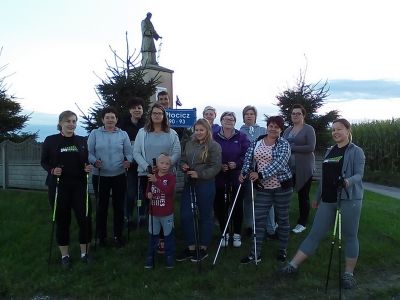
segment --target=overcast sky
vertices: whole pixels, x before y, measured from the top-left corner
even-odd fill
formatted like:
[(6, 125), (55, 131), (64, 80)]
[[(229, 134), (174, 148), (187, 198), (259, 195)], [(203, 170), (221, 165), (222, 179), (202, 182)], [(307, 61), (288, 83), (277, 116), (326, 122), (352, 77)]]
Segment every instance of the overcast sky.
[(85, 112), (97, 99), (93, 87), (101, 82), (94, 74), (104, 77), (106, 67), (105, 60), (114, 63), (109, 44), (121, 55), (125, 56), (125, 31), (127, 31), (131, 50), (139, 54), (141, 41), (140, 23), (148, 11), (153, 12), (152, 22), (163, 39), (159, 65), (174, 70), (174, 96), (178, 95), (185, 109), (195, 107), (201, 112), (205, 105), (215, 105), (219, 114), (228, 109), (239, 113), (246, 104), (256, 105), (260, 114), (277, 114), (276, 95), (295, 84), (301, 69), (307, 68), (306, 80), (310, 83), (328, 80), (332, 91), (323, 110), (338, 109), (344, 117), (354, 121), (400, 117), (400, 69), (398, 31), (400, 20), (398, 16), (397, 1), (307, 0), (256, 1), (212, 0), (193, 1), (175, 0), (112, 0), (2, 0), (0, 14), (0, 44), (3, 48), (0, 65), (9, 64), (1, 75), (14, 74), (7, 79), (10, 92), (17, 96), (26, 111), (34, 112), (32, 121), (44, 120), (42, 113), (57, 114), (66, 109), (76, 110), (75, 101)]

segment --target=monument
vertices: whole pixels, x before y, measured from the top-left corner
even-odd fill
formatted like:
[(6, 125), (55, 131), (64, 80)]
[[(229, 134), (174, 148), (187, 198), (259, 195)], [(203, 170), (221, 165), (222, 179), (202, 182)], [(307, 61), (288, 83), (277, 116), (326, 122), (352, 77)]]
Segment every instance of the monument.
[(152, 14), (148, 12), (145, 19), (141, 21), (142, 42), (141, 47), (141, 53), (142, 57), (141, 62), (141, 67), (145, 70), (145, 74), (144, 79), (146, 81), (157, 76), (161, 77), (159, 79), (160, 83), (157, 87), (157, 90), (155, 94), (151, 96), (150, 101), (154, 103), (157, 99), (157, 93), (162, 90), (166, 90), (170, 96), (171, 99), (173, 99), (173, 92), (172, 75), (174, 71), (164, 67), (160, 66), (156, 58), (157, 56), (157, 52), (155, 42), (154, 40), (158, 40), (163, 38), (157, 33), (151, 21)]

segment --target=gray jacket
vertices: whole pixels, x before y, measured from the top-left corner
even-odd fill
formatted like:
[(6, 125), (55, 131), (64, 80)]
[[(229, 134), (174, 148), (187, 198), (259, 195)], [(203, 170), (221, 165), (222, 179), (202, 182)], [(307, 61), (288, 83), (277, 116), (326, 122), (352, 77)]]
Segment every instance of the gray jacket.
[(265, 127), (261, 127), (257, 124), (252, 125), (254, 126), (243, 125), (241, 126), (240, 131), (246, 134), (248, 138), (250, 141), (251, 142), (255, 141), (259, 136), (264, 135), (267, 133), (266, 129)]
[(206, 179), (204, 180), (213, 179), (220, 171), (222, 166), (221, 157), (221, 147), (216, 141), (212, 141), (208, 144), (207, 159), (203, 163), (202, 154), (204, 151), (206, 144), (200, 144), (192, 139), (187, 142), (181, 158), (181, 165), (185, 164), (185, 163), (189, 165), (190, 169), (196, 171), (198, 174), (199, 179)]
[[(364, 172), (365, 162), (365, 156), (363, 150), (355, 144), (350, 143), (345, 151), (343, 160), (342, 175), (343, 178), (348, 180), (349, 184), (349, 188), (346, 188), (347, 194), (343, 189), (341, 196), (341, 200), (362, 200), (364, 191), (363, 186), (362, 180)], [(319, 203), (321, 201), (322, 189), (322, 177), (316, 194), (316, 199)], [(327, 151), (324, 158), (326, 158), (329, 153), (333, 147), (332, 145)]]
[(288, 127), (283, 133), (283, 137), (289, 141), (291, 148), (292, 154), (295, 158), (295, 173), (296, 179), (295, 188), (298, 192), (310, 178), (313, 174), (315, 167), (315, 158), (314, 153), (316, 142), (316, 137), (315, 132), (313, 127), (307, 124), (304, 124), (303, 128), (295, 135), (293, 142), (288, 139), (290, 133), (293, 128), (292, 126)]

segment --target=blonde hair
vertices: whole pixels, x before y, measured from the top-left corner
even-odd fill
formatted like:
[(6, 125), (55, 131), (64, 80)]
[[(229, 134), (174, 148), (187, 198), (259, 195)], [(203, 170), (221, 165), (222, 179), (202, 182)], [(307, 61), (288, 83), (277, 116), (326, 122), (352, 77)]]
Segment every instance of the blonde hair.
[[(203, 163), (206, 162), (206, 161), (208, 157), (208, 153), (209, 145), (212, 141), (212, 134), (211, 127), (209, 123), (206, 119), (202, 118), (199, 118), (194, 125), (194, 129), (197, 125), (203, 126), (206, 130), (206, 136), (204, 142), (204, 150), (201, 154), (201, 159)], [(197, 142), (199, 141), (197, 139), (194, 134), (192, 138), (192, 139)]]

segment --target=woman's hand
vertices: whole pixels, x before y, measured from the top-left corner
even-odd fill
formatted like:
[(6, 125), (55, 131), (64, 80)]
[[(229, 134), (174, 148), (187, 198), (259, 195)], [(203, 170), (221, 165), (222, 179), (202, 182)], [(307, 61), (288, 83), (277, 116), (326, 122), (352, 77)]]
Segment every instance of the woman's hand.
[(93, 168), (94, 167), (90, 164), (85, 164), (84, 170), (87, 174), (88, 173), (92, 172)]
[(259, 176), (257, 172), (250, 172), (249, 177), (249, 179), (253, 182), (258, 180), (259, 178)]
[(123, 163), (124, 170), (125, 169), (129, 169), (131, 164), (128, 160), (124, 160)]
[(183, 172), (187, 172), (190, 168), (188, 164), (184, 163), (181, 167), (181, 168)]
[(240, 183), (243, 183), (247, 176), (242, 176), (244, 175), (240, 174), (238, 179)]
[(223, 172), (227, 172), (229, 169), (229, 168), (228, 164), (222, 164), (222, 170)]
[(96, 160), (95, 165), (96, 168), (101, 168), (102, 166), (102, 161), (100, 160)]
[(236, 169), (236, 163), (234, 162), (228, 162), (228, 165), (229, 169), (233, 169), (231, 170)]
[(57, 167), (52, 170), (52, 174), (56, 176), (61, 176), (62, 172), (62, 168), (61, 167)]
[(187, 174), (192, 178), (198, 178), (198, 173), (197, 172), (192, 170), (193, 171), (187, 171)]

